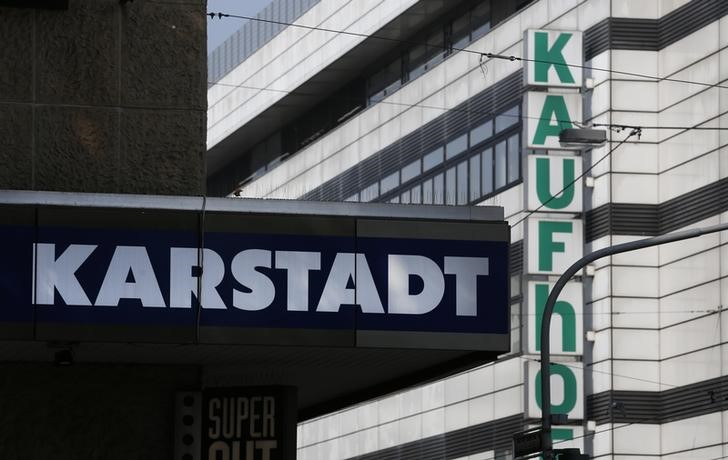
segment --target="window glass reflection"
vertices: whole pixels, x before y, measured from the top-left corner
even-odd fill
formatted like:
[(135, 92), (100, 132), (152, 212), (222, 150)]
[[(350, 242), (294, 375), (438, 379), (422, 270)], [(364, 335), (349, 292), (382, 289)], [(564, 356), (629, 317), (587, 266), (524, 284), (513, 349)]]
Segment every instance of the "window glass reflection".
[(446, 151), (446, 159), (450, 159), (466, 150), (468, 146), (467, 139), (467, 133), (453, 140), (446, 144), (445, 153)]
[(510, 109), (496, 116), (495, 125), (496, 132), (499, 132), (519, 122), (519, 106), (515, 106)]
[(421, 174), (420, 160), (418, 159), (406, 166), (402, 169), (401, 180), (402, 183), (406, 183), (408, 181)]
[(470, 143), (471, 147), (476, 145), (486, 140), (492, 136), (493, 122), (490, 120), (473, 129), (470, 133)]
[(423, 204), (433, 204), (433, 180), (428, 178), (422, 185), (422, 200)]
[(482, 168), (482, 194), (487, 195), (493, 191), (493, 151), (491, 147), (482, 152), (481, 164)]
[(446, 171), (446, 175), (445, 182), (446, 186), (445, 193), (445, 203), (449, 205), (456, 205), (456, 196), (457, 191), (456, 186), (457, 181), (456, 180), (456, 167), (452, 167)]
[(445, 189), (444, 188), (444, 177), (442, 172), (433, 178), (433, 204), (444, 204)]
[(421, 186), (417, 185), (410, 190), (411, 202), (413, 204), (420, 204), (422, 203), (422, 199)]
[(391, 190), (395, 188), (399, 185), (399, 173), (398, 171), (392, 174), (391, 174), (380, 181), (380, 194), (384, 194)]
[(424, 171), (427, 171), (438, 165), (443, 162), (443, 151), (444, 151), (443, 147), (439, 147), (431, 152), (427, 154), (423, 157), (423, 167)]
[(506, 142), (502, 141), (495, 145), (495, 188), (498, 189), (506, 185)]
[(481, 195), (480, 186), (481, 172), (480, 159), (481, 159), (480, 155), (476, 155), (471, 157), (469, 161), (469, 176), (470, 182), (469, 186), (470, 190), (470, 195), (469, 197), (470, 201), (477, 200)]
[(472, 10), (471, 21), (471, 26), (472, 30), (471, 37), (471, 41), (474, 41), (483, 36), (490, 30), (491, 21), (490, 20), (490, 1), (482, 1)]
[(375, 183), (361, 191), (360, 196), (361, 194), (361, 202), (368, 202), (376, 199), (379, 195), (378, 189), (379, 183)]
[(457, 204), (462, 205), (467, 204), (468, 200), (468, 160), (463, 161), (457, 165)]
[(518, 134), (510, 137), (507, 142), (508, 158), (508, 183), (513, 182), (519, 179), (520, 175), (520, 143)]

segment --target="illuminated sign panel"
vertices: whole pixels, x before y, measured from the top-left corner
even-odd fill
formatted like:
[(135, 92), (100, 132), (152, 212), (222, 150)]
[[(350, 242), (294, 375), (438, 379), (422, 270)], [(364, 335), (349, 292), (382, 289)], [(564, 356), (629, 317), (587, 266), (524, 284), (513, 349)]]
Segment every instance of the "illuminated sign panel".
[(51, 338), (59, 328), (84, 325), (155, 328), (173, 327), (197, 336), (200, 341), (273, 344), (290, 344), (292, 330), (308, 344), (351, 346), (463, 349), (496, 351), (509, 349), (508, 281), (507, 266), (509, 228), (505, 222), (451, 222), (440, 220), (268, 214), (206, 213), (203, 232), (198, 213), (178, 212), (172, 219), (151, 211), (69, 209), (64, 212), (41, 209), (38, 225), (0, 226), (3, 249), (9, 255), (0, 266), (4, 299), (14, 299), (0, 310), (0, 322), (36, 323)]

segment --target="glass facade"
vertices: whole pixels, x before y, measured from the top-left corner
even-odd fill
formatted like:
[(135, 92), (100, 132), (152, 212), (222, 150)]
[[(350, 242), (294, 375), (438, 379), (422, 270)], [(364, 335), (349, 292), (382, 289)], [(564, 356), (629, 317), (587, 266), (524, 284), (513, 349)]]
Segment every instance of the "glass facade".
[(397, 52), (395, 56), (391, 56), (384, 68), (374, 73), (366, 79), (367, 97), (367, 103), (371, 105), (382, 100), (393, 93), (408, 81), (414, 80), (443, 61), (447, 56), (463, 48), (484, 35), (491, 29), (491, 0), (486, 0), (477, 3), (474, 7), (457, 9), (454, 13), (431, 25), (407, 42), (413, 43)]
[(464, 205), (476, 203), (521, 181), (520, 105), (515, 105), (463, 133), (456, 136), (380, 180), (367, 186), (357, 194), (349, 197), (346, 201), (374, 201), (395, 203)]

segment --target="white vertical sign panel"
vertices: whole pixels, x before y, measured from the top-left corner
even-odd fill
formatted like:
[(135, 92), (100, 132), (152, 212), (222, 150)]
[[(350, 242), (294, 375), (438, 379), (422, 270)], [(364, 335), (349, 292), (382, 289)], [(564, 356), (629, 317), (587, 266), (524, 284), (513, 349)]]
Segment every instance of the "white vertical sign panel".
[(574, 156), (530, 155), (527, 157), (528, 189), (528, 199), (527, 206), (529, 211), (581, 213), (582, 209), (583, 193), (581, 179), (576, 179), (582, 175), (582, 168), (581, 157)]
[(581, 147), (562, 147), (559, 142), (559, 133), (564, 129), (575, 128), (574, 122), (582, 123), (582, 96), (578, 93), (527, 92), (526, 97), (526, 117), (524, 121), (526, 134), (526, 147), (530, 149), (552, 149), (577, 150)]
[(529, 274), (560, 275), (571, 265), (583, 256), (583, 224), (581, 220), (575, 219), (558, 219), (530, 217), (527, 221), (527, 268)]
[(524, 77), (526, 86), (580, 87), (583, 79), (581, 66), (583, 62), (583, 39), (582, 32), (576, 31), (546, 30), (526, 30), (524, 38), (524, 54), (527, 58)]
[[(551, 355), (583, 355), (583, 285), (579, 282), (571, 282), (566, 284), (559, 296), (552, 315), (550, 333), (550, 349)], [(540, 353), (540, 337), (543, 312), (547, 298), (553, 287), (553, 283), (529, 281), (527, 285), (527, 309), (528, 307), (526, 353), (536, 355)]]
[[(579, 362), (569, 362), (567, 363), (552, 363), (551, 370), (551, 402), (552, 414), (567, 414), (568, 418), (574, 420), (584, 419), (584, 402), (583, 397), (584, 391), (583, 364)], [(541, 418), (540, 378), (540, 362), (528, 360), (526, 364), (526, 414), (527, 418)]]

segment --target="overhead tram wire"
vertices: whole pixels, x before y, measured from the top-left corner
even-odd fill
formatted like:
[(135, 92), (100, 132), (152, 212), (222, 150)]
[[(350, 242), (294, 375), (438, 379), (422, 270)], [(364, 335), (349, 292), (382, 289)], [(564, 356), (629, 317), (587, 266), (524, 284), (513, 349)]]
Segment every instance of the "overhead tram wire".
[[(373, 105), (384, 104), (415, 108), (438, 110), (445, 112), (450, 111), (468, 114), (487, 115), (494, 117), (499, 116), (540, 121), (553, 121), (557, 123), (574, 123), (572, 120), (565, 120), (553, 119), (547, 120), (540, 117), (533, 117), (488, 111), (468, 109), (459, 109), (456, 107), (445, 107), (435, 106), (418, 103), (409, 103), (389, 101), (378, 101)], [(650, 129), (673, 130), (698, 130), (719, 131), (728, 130), (728, 126), (722, 127), (688, 126), (641, 126), (618, 124), (587, 123), (583, 124), (593, 127), (620, 128), (625, 130), (638, 128), (644, 130)], [(240, 84), (233, 84), (208, 82), (208, 84), (243, 89), (247, 89), (257, 91), (268, 91), (293, 95), (308, 96), (316, 96), (316, 94), (293, 90), (286, 90), (252, 86)], [(342, 98), (345, 100), (360, 100), (353, 98)], [(711, 120), (700, 123), (702, 124), (707, 123)]]
[[(487, 52), (481, 52), (464, 48), (453, 47), (412, 41), (335, 29), (306, 25), (242, 15), (218, 12), (219, 13), (210, 12), (205, 15), (218, 19), (227, 18), (242, 19), (321, 31), (331, 33), (390, 41), (412, 45), (421, 45), (435, 47), (440, 47), (445, 51), (458, 51), (478, 55), (481, 59), (478, 64), (480, 68), (488, 62), (482, 62), (482, 57), (512, 61), (519, 61), (550, 64), (556, 66), (564, 66), (644, 78), (650, 79), (656, 82), (667, 81), (728, 89), (726, 85), (716, 84), (666, 77), (659, 77), (631, 72), (621, 71), (568, 63), (559, 63), (545, 60), (531, 59), (510, 55), (504, 55)], [(641, 129), (700, 130), (728, 130), (728, 127), (710, 127), (642, 126)], [(217, 85), (229, 87), (234, 87), (281, 92), (285, 92), (289, 94), (299, 94), (292, 90), (275, 90), (267, 87), (261, 88), (247, 87), (243, 85), (226, 84), (218, 82), (208, 82), (209, 85)], [(387, 103), (415, 107), (430, 108), (440, 110), (456, 110), (437, 107), (429, 107), (418, 104), (411, 104), (380, 101), (376, 103)], [(609, 125), (599, 124), (593, 126), (604, 126), (615, 127), (624, 125)], [(458, 110), (467, 113), (484, 113), (464, 110)], [(635, 128), (632, 126), (624, 126), (624, 128)], [(506, 114), (497, 114), (505, 116), (513, 116)], [(540, 118), (530, 117), (532, 119), (540, 120)]]
[(465, 48), (451, 47), (412, 41), (382, 36), (314, 26), (310, 26), (288, 22), (220, 12), (207, 12), (207, 16), (220, 19), (225, 18), (242, 19), (252, 21), (262, 22), (325, 32), (371, 39), (381, 40), (413, 45), (421, 45), (435, 47), (440, 47), (445, 51), (450, 50), (463, 52), (485, 57), (489, 59), (539, 63), (557, 66), (563, 66), (627, 76), (649, 79), (655, 82), (665, 81), (726, 89), (728, 86), (717, 83), (710, 83), (670, 77), (659, 77), (647, 74), (609, 69), (579, 64), (565, 63), (521, 57), (513, 55), (505, 55), (489, 52), (481, 52)]
[(615, 146), (611, 148), (608, 152), (597, 161), (595, 162), (580, 175), (574, 179), (557, 193), (552, 195), (549, 199), (542, 203), (535, 209), (528, 212), (519, 220), (510, 227), (513, 228), (517, 226), (526, 220), (533, 214), (541, 209), (558, 196), (559, 196), (570, 187), (571, 187), (604, 160), (612, 155), (611, 154), (626, 142), (633, 136), (637, 135), (637, 136), (641, 135), (641, 128), (634, 128), (628, 135)]

